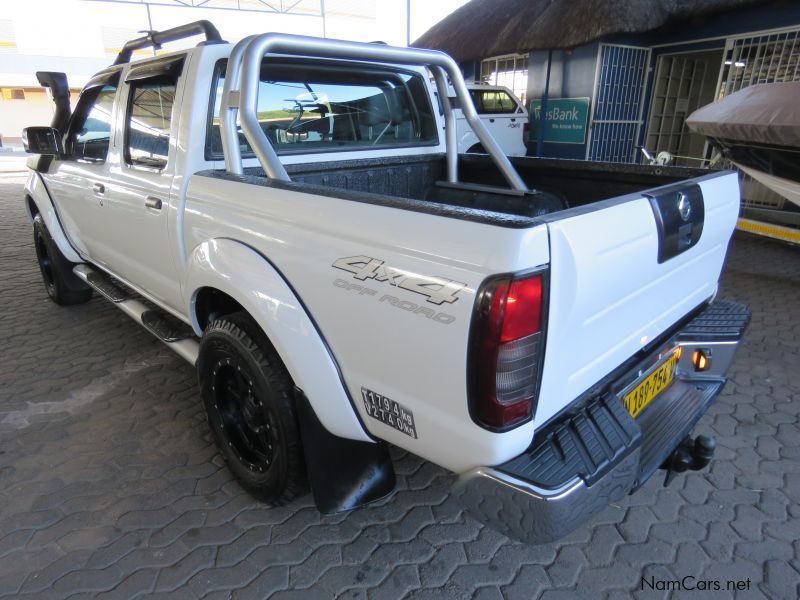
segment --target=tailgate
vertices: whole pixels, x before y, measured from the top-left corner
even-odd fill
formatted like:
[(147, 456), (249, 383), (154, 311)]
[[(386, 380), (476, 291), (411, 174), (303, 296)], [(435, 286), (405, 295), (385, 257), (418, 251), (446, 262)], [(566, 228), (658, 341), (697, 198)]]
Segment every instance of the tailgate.
[(739, 191), (737, 174), (726, 172), (695, 179), (594, 205), (550, 223), (551, 273), (548, 327), (542, 382), (535, 422), (539, 425), (561, 410), (606, 375), (714, 294), (728, 245), (739, 212)]

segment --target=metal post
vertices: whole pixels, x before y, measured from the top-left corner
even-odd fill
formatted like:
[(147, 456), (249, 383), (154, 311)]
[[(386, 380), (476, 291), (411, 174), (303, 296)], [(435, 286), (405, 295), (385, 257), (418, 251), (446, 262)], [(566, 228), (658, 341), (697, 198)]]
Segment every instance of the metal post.
[[(148, 24), (148, 31), (154, 31), (151, 14), (150, 5), (146, 3), (146, 9)], [(156, 48), (155, 45), (152, 49), (153, 56), (157, 56)]]
[(406, 35), (406, 45), (410, 47), (411, 25), (411, 0), (407, 0), (406, 3)]
[(229, 173), (241, 175), (243, 171), (240, 147), (238, 141), (237, 115), (239, 109), (238, 94), (242, 57), (247, 46), (256, 36), (252, 35), (241, 39), (231, 51), (227, 64), (220, 110), (220, 130), (223, 149), (223, 153), (226, 169)]
[(545, 90), (540, 105), (540, 111), (536, 154), (537, 158), (543, 156), (544, 133), (547, 120), (546, 115), (551, 73), (552, 57), (552, 50), (548, 50), (545, 84)]
[(320, 12), (322, 20), (322, 28), (323, 38), (327, 38), (326, 29), (326, 21), (325, 4), (325, 0), (320, 0)]
[(458, 182), (457, 128), (455, 115), (452, 109), (446, 77), (443, 70), (439, 67), (431, 67), (430, 69), (433, 76), (445, 118), (447, 177), (448, 182), (454, 183)]

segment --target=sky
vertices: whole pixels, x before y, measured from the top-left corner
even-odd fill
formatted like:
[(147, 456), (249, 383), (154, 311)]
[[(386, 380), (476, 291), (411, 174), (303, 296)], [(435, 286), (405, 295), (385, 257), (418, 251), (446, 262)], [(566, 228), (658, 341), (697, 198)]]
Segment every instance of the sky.
[[(98, 34), (101, 27), (137, 30), (148, 28), (148, 12), (154, 29), (162, 29), (202, 18), (211, 19), (226, 39), (233, 42), (251, 33), (270, 31), (323, 36), (323, 27), (318, 0), (302, 0), (296, 10), (306, 14), (281, 14), (253, 11), (234, 11), (184, 7), (180, 2), (197, 3), (203, 0), (0, 0), (0, 21), (11, 21), (18, 52), (24, 54), (84, 57), (98, 57), (103, 55), (103, 44)], [(365, 41), (381, 40), (394, 45), (406, 45), (407, 0), (325, 0), (327, 18), (325, 26), (327, 37)], [(432, 25), (468, 0), (411, 0), (411, 40), (415, 39)], [(235, 5), (238, 0), (208, 0), (207, 6)], [(261, 0), (264, 5), (278, 5), (279, 1)], [(249, 5), (257, 4), (259, 0), (246, 0)], [(0, 27), (0, 38), (5, 29)]]
[[(38, 70), (60, 70), (68, 72), (71, 85), (83, 85), (93, 73), (110, 63), (125, 41), (139, 36), (140, 32), (150, 28), (161, 30), (200, 19), (207, 19), (213, 22), (226, 40), (234, 42), (247, 35), (271, 31), (361, 41), (381, 40), (393, 45), (405, 45), (407, 40), (407, 9), (409, 5), (411, 41), (468, 0), (324, 0), (326, 18), (324, 24), (320, 14), (321, 0), (0, 0), (0, 86), (37, 86), (33, 73)], [(209, 7), (234, 6), (238, 4), (262, 10), (266, 6), (290, 6), (296, 14), (283, 14), (261, 10), (224, 10)], [(196, 44), (197, 38), (165, 46), (165, 51)], [(185, 6), (203, 3), (203, 8)]]

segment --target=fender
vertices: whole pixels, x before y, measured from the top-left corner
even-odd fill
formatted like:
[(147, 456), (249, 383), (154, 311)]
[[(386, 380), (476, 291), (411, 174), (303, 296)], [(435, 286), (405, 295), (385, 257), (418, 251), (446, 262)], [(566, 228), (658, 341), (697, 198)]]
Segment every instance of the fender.
[[(30, 197), (37, 207), (51, 236), (59, 249), (66, 259), (74, 263), (80, 263), (85, 262), (71, 245), (67, 238), (49, 193), (39, 174), (32, 172), (25, 186), (26, 196)], [(34, 216), (26, 201), (26, 210), (32, 222)]]
[(364, 430), (342, 380), (333, 356), (302, 303), (283, 277), (268, 260), (249, 246), (230, 239), (218, 238), (203, 243), (196, 247), (188, 258), (183, 285), (184, 294), (188, 296), (188, 310), (195, 332), (200, 336), (202, 331), (197, 319), (195, 304), (198, 291), (205, 286), (215, 288), (229, 295), (245, 308), (267, 335), (281, 357), (296, 385), (303, 390), (320, 421), (331, 434), (346, 439), (368, 442), (374, 441)]
[(459, 153), (465, 153), (470, 148), (474, 145), (480, 143), (480, 141), (477, 137), (468, 126), (460, 137), (458, 141), (458, 149)]

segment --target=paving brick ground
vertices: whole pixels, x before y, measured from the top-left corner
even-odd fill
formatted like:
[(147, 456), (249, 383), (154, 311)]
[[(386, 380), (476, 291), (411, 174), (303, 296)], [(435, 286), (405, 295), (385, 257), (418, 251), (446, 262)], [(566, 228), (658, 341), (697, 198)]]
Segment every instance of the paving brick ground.
[[(659, 598), (668, 594), (641, 590), (641, 578), (751, 579), (750, 589), (735, 597), (796, 599), (800, 594), (800, 250), (750, 237), (735, 237), (720, 296), (750, 304), (755, 317), (732, 371), (732, 382), (699, 425), (699, 431), (716, 436), (719, 456), (708, 472), (681, 477), (666, 489), (658, 477), (558, 544), (528, 546), (513, 542), (467, 517), (447, 492), (454, 478), (438, 467), (403, 452), (393, 452), (400, 483), (388, 500), (341, 516), (321, 517), (307, 496), (283, 508), (267, 508), (250, 499), (230, 477), (215, 450), (201, 409), (193, 370), (101, 298), (79, 307), (60, 308), (47, 300), (35, 263), (30, 231), (20, 200), (23, 180), (7, 174), (0, 184), (0, 589), (0, 596), (129, 598), (142, 594), (180, 598), (326, 598), (340, 595), (347, 598), (535, 598)], [(694, 594), (697, 598), (732, 598), (733, 592)]]

